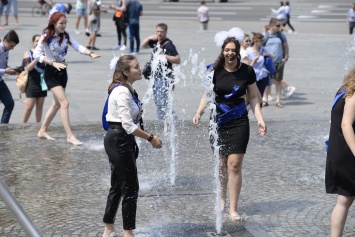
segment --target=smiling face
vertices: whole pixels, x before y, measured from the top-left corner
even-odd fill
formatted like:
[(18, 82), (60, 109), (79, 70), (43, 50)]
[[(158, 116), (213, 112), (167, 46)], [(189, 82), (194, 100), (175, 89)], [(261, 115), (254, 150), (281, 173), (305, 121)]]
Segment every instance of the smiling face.
[(237, 52), (235, 43), (234, 42), (230, 42), (226, 44), (223, 50), (223, 54), (225, 61), (225, 63), (235, 63), (237, 59), (237, 54), (239, 54), (239, 52)]
[(142, 75), (140, 65), (136, 59), (135, 59), (131, 61), (130, 60), (129, 66), (130, 64), (130, 68), (128, 72), (125, 72), (126, 77), (127, 75), (128, 80), (131, 84), (137, 80), (141, 80), (142, 79)]
[(62, 17), (55, 23), (54, 28), (55, 26), (55, 31), (57, 34), (64, 33), (65, 31), (66, 26), (67, 22), (67, 21), (66, 17)]

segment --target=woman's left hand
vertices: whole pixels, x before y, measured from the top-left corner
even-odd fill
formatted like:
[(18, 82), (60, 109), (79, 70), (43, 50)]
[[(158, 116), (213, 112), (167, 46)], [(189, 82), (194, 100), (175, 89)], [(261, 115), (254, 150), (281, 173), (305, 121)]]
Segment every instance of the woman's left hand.
[(262, 122), (258, 122), (258, 128), (260, 137), (261, 136), (263, 136), (267, 134), (267, 128), (263, 120)]
[(103, 56), (98, 54), (93, 53), (90, 55), (91, 59), (95, 59)]

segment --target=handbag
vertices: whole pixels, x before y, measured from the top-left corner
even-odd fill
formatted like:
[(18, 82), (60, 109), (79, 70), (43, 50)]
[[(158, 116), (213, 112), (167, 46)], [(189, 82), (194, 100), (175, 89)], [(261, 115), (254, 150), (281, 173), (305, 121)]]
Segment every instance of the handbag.
[(152, 72), (151, 63), (151, 61), (148, 61), (144, 66), (142, 72), (142, 76), (143, 74), (144, 78), (149, 80)]
[(21, 102), (25, 102), (22, 99), (22, 98), (21, 94), (25, 92), (27, 86), (28, 80), (28, 72), (29, 71), (25, 70), (23, 71), (19, 74), (18, 75), (16, 79), (16, 84), (20, 92), (20, 96), (19, 97)]
[(274, 74), (276, 73), (276, 69), (274, 64), (272, 58), (268, 56), (264, 56), (264, 64), (266, 68), (269, 72), (270, 74)]
[[(92, 13), (93, 14), (90, 14), (88, 18), (89, 22), (91, 22), (95, 21), (96, 19), (96, 15)], [(94, 22), (94, 23), (95, 23), (96, 22)]]

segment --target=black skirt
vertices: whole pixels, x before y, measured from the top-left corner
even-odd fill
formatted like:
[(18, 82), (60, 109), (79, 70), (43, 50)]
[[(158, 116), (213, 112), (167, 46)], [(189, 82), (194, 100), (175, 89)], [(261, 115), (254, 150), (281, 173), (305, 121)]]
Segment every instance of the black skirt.
[(48, 88), (49, 89), (53, 88), (57, 86), (61, 86), (64, 88), (66, 88), (67, 82), (68, 81), (67, 70), (65, 69), (58, 70), (52, 66), (46, 64), (44, 74), (44, 78)]
[(28, 83), (26, 89), (26, 97), (29, 98), (33, 98), (46, 97), (47, 95), (47, 91), (42, 91), (40, 73), (39, 73), (34, 69), (28, 73)]

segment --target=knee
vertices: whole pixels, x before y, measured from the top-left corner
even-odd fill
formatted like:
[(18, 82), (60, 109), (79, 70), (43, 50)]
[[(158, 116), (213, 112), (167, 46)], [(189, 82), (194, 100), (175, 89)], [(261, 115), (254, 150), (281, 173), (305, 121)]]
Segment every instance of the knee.
[(240, 174), (241, 172), (242, 166), (242, 162), (236, 161), (234, 162), (229, 163), (228, 168), (229, 168), (229, 172), (231, 172), (235, 174)]
[(63, 100), (60, 104), (60, 107), (63, 109), (68, 109), (69, 107), (69, 103), (66, 99), (64, 102)]

